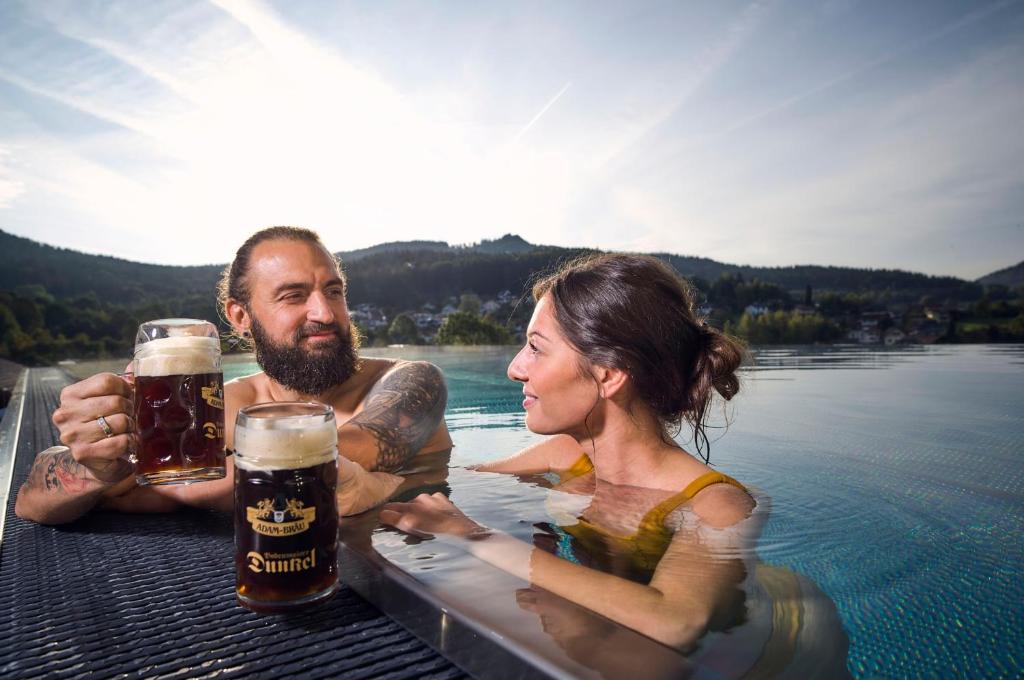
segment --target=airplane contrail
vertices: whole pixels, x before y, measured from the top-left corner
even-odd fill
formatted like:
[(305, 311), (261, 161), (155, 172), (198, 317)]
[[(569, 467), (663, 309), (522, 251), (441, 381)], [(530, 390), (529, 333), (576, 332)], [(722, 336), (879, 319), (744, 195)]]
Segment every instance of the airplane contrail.
[(512, 139), (513, 144), (517, 143), (530, 129), (556, 102), (571, 86), (571, 81), (565, 84), (545, 105)]

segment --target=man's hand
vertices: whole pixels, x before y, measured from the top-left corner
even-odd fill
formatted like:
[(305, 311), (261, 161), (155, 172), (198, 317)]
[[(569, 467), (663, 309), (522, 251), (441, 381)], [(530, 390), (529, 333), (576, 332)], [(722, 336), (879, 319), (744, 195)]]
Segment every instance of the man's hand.
[(20, 517), (47, 524), (57, 524), (72, 521), (89, 511), (106, 494), (122, 494), (135, 484), (131, 477), (134, 467), (126, 458), (136, 445), (132, 416), (131, 386), (117, 375), (107, 373), (96, 375), (62, 390), (60, 407), (53, 413), (53, 421), (60, 431), (60, 439), (65, 445), (50, 448), (37, 455), (27, 479), (19, 490), (15, 510)]
[[(438, 368), (430, 363), (418, 361), (402, 363), (388, 371), (367, 394), (363, 410), (339, 428), (339, 451), (372, 471), (397, 472), (428, 443), (431, 438), (443, 425), (443, 416), (447, 401), (447, 390), (443, 376)], [(372, 452), (364, 452), (368, 440), (372, 442)], [(445, 443), (450, 448), (450, 440)]]
[[(137, 445), (132, 414), (132, 386), (124, 380), (112, 373), (101, 373), (67, 387), (61, 393), (60, 405), (51, 418), (59, 430), (61, 442), (69, 448), (73, 461), (85, 469), (84, 473), (105, 486), (122, 480), (134, 471), (127, 458)], [(75, 470), (80, 477), (84, 471)], [(109, 430), (104, 431), (103, 422)]]

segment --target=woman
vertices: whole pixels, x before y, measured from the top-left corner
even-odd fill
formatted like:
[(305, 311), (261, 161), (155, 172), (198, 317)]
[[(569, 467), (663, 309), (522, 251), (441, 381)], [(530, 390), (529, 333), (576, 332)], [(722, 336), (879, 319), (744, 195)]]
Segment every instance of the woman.
[[(382, 509), (381, 520), (405, 532), (459, 540), (473, 554), (544, 589), (574, 601), (617, 622), (678, 648), (688, 649), (709, 630), (722, 630), (744, 619), (742, 583), (747, 575), (743, 554), (755, 501), (739, 482), (708, 467), (707, 414), (715, 392), (728, 401), (739, 391), (736, 372), (745, 354), (741, 344), (710, 327), (696, 315), (692, 289), (671, 268), (653, 257), (603, 254), (574, 262), (534, 285), (536, 307), (527, 331), (527, 343), (507, 368), (509, 377), (522, 384), (527, 428), (553, 437), (505, 460), (478, 466), (477, 470), (517, 474), (557, 473), (556, 502), (569, 507), (582, 498), (584, 509), (552, 508), (553, 515), (566, 517), (537, 537), (536, 543), (551, 545), (551, 553), (484, 527), (465, 516), (441, 494), (421, 495), (410, 503), (393, 503)], [(683, 421), (693, 427), (695, 448), (703, 460), (681, 448), (673, 439)]]

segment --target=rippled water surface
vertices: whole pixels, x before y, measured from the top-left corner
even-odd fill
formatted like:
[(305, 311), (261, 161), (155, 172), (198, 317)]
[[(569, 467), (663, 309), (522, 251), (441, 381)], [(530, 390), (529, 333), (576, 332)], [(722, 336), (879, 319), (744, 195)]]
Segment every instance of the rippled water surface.
[[(860, 347), (769, 349), (758, 352), (756, 366), (746, 372), (743, 390), (717, 422), (730, 424), (713, 437), (712, 463), (772, 499), (770, 516), (756, 548), (761, 561), (807, 575), (834, 601), (850, 641), (848, 668), (855, 677), (1019, 677), (1024, 670), (1024, 588), (1021, 570), (1024, 548), (1024, 346), (962, 346), (864, 350)], [(523, 428), (520, 388), (503, 376), (514, 349), (406, 349), (386, 354), (429, 359), (445, 370), (450, 394), (447, 421), (456, 445), (451, 463), (460, 466), (510, 455), (538, 438)], [(457, 471), (450, 480), (454, 501), (471, 516), (527, 538), (542, 492), (514, 482), (482, 484), (482, 474)], [(227, 368), (228, 378), (252, 368), (237, 363)], [(427, 561), (408, 568), (429, 572), (436, 565)], [(395, 543), (393, 533), (378, 540)]]

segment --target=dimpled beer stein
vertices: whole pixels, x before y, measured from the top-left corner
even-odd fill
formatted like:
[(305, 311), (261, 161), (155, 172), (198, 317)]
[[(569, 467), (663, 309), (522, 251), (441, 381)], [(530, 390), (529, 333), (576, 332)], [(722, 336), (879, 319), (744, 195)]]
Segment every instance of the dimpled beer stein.
[(188, 483), (225, 477), (223, 380), (219, 337), (215, 326), (207, 321), (192, 319), (161, 319), (140, 324), (137, 336), (133, 361), (134, 385), (134, 416), (139, 445), (132, 456), (139, 484), (159, 484)]
[(251, 405), (239, 411), (234, 431), (235, 471), (234, 481), (236, 593), (239, 601), (248, 608), (263, 612), (285, 611), (324, 600), (334, 593), (338, 584), (337, 555), (337, 432), (333, 410), (329, 406), (313, 402), (281, 402)]

